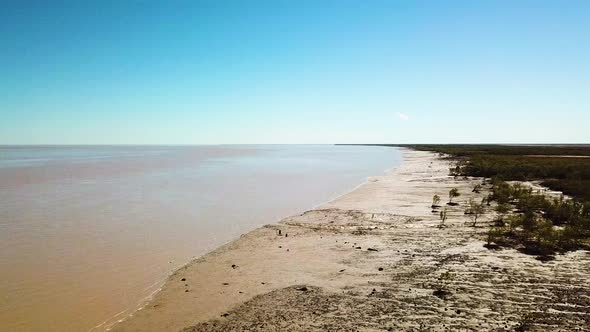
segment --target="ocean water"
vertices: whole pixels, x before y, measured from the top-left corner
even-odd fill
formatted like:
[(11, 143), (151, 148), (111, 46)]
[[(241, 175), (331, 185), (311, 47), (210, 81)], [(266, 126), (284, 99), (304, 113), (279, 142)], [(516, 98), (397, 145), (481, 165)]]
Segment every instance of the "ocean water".
[(401, 163), (401, 155), (396, 148), (357, 146), (297, 145), (218, 146), (34, 146), (20, 147), (0, 146), (0, 331), (100, 331), (137, 309), (158, 289), (169, 274), (195, 257), (260, 226), (306, 210), (339, 196), (365, 181), (368, 176), (379, 175)]

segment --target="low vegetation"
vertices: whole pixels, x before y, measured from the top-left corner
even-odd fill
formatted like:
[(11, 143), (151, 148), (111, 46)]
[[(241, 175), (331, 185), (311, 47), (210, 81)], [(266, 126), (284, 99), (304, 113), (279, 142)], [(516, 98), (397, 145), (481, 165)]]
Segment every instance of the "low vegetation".
[(476, 184), (473, 189), (472, 192), (475, 193), (480, 193), (482, 189), (482, 185), (480, 184)]
[[(586, 249), (590, 248), (590, 204), (571, 199), (565, 199), (562, 195), (558, 198), (552, 198), (518, 184), (510, 184), (496, 179), (492, 189), (492, 198), (497, 204), (495, 209), (498, 214), (496, 222), (491, 227), (488, 233), (488, 247), (514, 247), (525, 253), (537, 255), (543, 259), (547, 259), (557, 252), (565, 252), (582, 248)], [(510, 216), (506, 217), (507, 212), (515, 210)]]
[(439, 196), (435, 194), (433, 197), (431, 208), (434, 209), (436, 209), (440, 207), (440, 200), (441, 202), (440, 196)]
[(532, 146), (484, 145), (411, 145), (413, 149), (433, 151), (448, 155), (457, 160), (456, 166), (451, 169), (451, 174), (457, 176), (474, 176), (492, 178), (508, 181), (525, 181), (538, 180), (545, 186), (584, 201), (590, 201), (590, 145)]
[(439, 228), (443, 228), (444, 226), (444, 224), (447, 218), (447, 209), (445, 208), (440, 212), (439, 217), (441, 221), (440, 225), (439, 223)]
[(453, 202), (453, 199), (458, 197), (461, 195), (458, 189), (456, 188), (452, 188), (449, 192), (449, 202), (446, 204), (453, 206), (458, 205), (457, 203)]
[[(454, 176), (470, 176), (491, 179), (492, 191), (479, 203), (471, 199), (465, 213), (470, 215), (475, 227), (479, 216), (484, 212), (484, 206), (492, 206), (497, 216), (487, 234), (487, 248), (513, 247), (525, 253), (537, 255), (541, 259), (550, 259), (555, 253), (581, 249), (590, 249), (590, 146), (511, 146), (489, 145), (417, 145), (411, 147), (420, 150), (436, 151), (456, 161), (449, 173)], [(552, 197), (519, 183), (510, 183), (506, 181), (537, 181), (542, 185), (570, 196)], [(449, 194), (449, 203), (451, 203), (458, 192), (453, 189)], [(473, 189), (473, 193), (479, 193), (483, 187), (477, 184)]]
[(473, 221), (473, 222), (472, 226), (475, 227), (478, 219), (483, 213), (484, 215), (484, 205), (483, 200), (481, 204), (474, 201), (476, 200), (470, 199), (468, 208), (465, 210), (465, 214), (466, 214), (470, 215)]

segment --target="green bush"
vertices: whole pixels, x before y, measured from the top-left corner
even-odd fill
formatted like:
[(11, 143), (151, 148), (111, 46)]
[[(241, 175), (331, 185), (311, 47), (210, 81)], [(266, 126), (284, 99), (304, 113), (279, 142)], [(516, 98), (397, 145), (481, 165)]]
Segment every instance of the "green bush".
[[(506, 222), (497, 223), (489, 229), (487, 239), (489, 247), (493, 243), (499, 246), (515, 247), (526, 253), (537, 255), (543, 258), (547, 258), (557, 252), (562, 252), (588, 247), (588, 241), (590, 237), (590, 204), (563, 198), (551, 198), (527, 189), (520, 185), (511, 185), (505, 182), (495, 181), (492, 196), (497, 200), (498, 204), (495, 209), (500, 215), (501, 219), (513, 207), (517, 208), (518, 213), (505, 218)], [(512, 203), (499, 203), (503, 201)]]
[[(529, 146), (487, 145), (408, 145), (414, 149), (438, 152), (443, 157), (453, 159), (455, 163), (449, 173), (454, 176), (470, 176), (491, 178), (492, 192), (483, 199), (486, 204), (497, 203), (496, 211), (499, 215), (496, 224), (488, 231), (488, 245), (508, 246), (517, 248), (521, 251), (546, 257), (556, 252), (563, 252), (580, 248), (590, 248), (590, 158), (569, 158), (573, 156), (590, 157), (590, 145)], [(551, 198), (519, 184), (511, 185), (505, 181), (533, 181), (538, 180), (543, 185), (573, 197), (573, 199)], [(507, 212), (515, 208), (515, 214), (505, 217)]]
[(590, 158), (562, 158), (561, 155), (590, 157), (590, 146), (522, 146), (488, 145), (410, 145), (413, 149), (433, 151), (452, 156), (456, 160), (456, 164), (451, 170), (451, 175), (458, 176), (475, 176), (493, 178), (509, 181), (541, 180), (545, 186), (575, 197), (581, 200), (590, 201)]

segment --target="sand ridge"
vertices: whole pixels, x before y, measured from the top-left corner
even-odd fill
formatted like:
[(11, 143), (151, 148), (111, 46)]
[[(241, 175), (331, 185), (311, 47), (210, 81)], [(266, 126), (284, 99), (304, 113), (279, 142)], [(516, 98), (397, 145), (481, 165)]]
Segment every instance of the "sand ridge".
[[(113, 327), (115, 331), (315, 331), (482, 330), (583, 330), (590, 324), (590, 255), (584, 251), (572, 252), (545, 263), (513, 250), (488, 250), (483, 246), (488, 223), (494, 214), (488, 210), (478, 223), (478, 227), (471, 227), (471, 220), (463, 212), (469, 198), (480, 199), (487, 193), (473, 194), (470, 189), (482, 179), (448, 177), (449, 162), (430, 152), (404, 150), (404, 164), (383, 176), (373, 177), (357, 189), (315, 209), (258, 229), (196, 260), (174, 273), (152, 302), (132, 317)], [(449, 189), (455, 187), (462, 193), (458, 207), (449, 207), (449, 218), (441, 229), (438, 215), (430, 209), (432, 195), (437, 194), (445, 200)]]

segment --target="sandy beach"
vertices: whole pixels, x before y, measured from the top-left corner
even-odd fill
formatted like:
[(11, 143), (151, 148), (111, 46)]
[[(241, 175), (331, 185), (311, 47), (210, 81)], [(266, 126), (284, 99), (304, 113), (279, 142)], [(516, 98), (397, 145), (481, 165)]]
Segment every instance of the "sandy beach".
[(590, 1), (187, 1), (3, 1), (1, 21), (0, 138), (0, 332), (391, 331), (590, 331), (590, 48), (588, 44)]
[[(112, 327), (111, 331), (321, 331), (478, 330), (482, 331), (523, 330), (586, 330), (590, 323), (590, 253), (577, 251), (557, 256), (555, 260), (543, 262), (514, 250), (490, 250), (484, 247), (487, 227), (494, 214), (490, 209), (479, 219), (476, 228), (464, 210), (470, 198), (481, 200), (489, 188), (484, 185), (482, 193), (472, 193), (473, 186), (483, 180), (475, 178), (455, 178), (448, 176), (449, 162), (430, 152), (404, 150), (404, 163), (384, 176), (372, 177), (356, 190), (307, 212), (255, 230), (197, 259), (175, 272), (151, 302), (128, 318)], [(456, 201), (460, 206), (449, 207), (449, 217), (441, 228), (438, 213), (431, 213), (432, 196), (437, 193), (445, 204), (450, 188), (458, 188), (462, 195)]]

